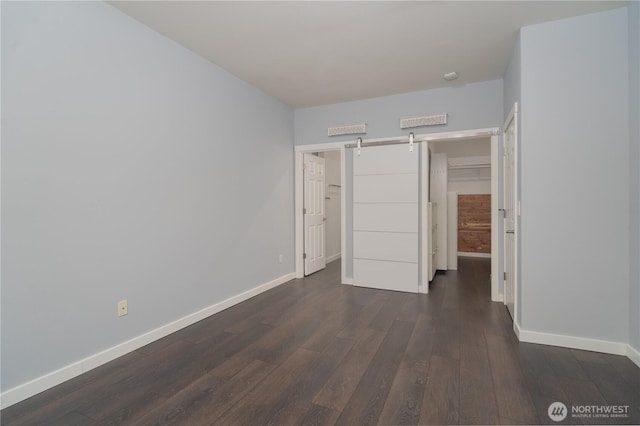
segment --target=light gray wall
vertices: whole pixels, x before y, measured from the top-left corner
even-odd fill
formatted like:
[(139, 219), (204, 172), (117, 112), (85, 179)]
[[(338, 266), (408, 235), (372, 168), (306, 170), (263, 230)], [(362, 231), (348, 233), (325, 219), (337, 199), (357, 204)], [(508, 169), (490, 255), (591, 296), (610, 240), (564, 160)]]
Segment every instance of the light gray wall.
[[(400, 135), (408, 135), (411, 130), (417, 134), (476, 129), (500, 126), (502, 122), (502, 79), (453, 87), (429, 90), (330, 105), (295, 109), (295, 144), (301, 145), (351, 140), (356, 140), (354, 135), (327, 137), (327, 127), (338, 125), (364, 123), (368, 124), (367, 134), (362, 138), (371, 138), (392, 137)], [(448, 125), (400, 130), (400, 118), (435, 114), (449, 112)]]
[[(507, 119), (516, 102), (518, 103), (518, 116), (522, 118), (523, 110), (521, 91), (522, 60), (521, 55), (521, 38), (519, 32), (513, 47), (510, 59), (507, 66), (503, 79), (504, 83), (504, 119)], [(519, 119), (517, 136), (519, 156), (518, 160), (519, 184), (519, 189), (521, 192), (521, 173), (522, 165), (521, 160), (523, 152), (526, 152), (526, 146), (523, 146), (522, 139), (522, 127)], [(516, 313), (518, 325), (522, 323), (522, 292), (520, 286), (522, 282), (522, 278), (521, 269), (518, 269), (518, 278), (517, 282), (518, 288), (516, 295), (519, 308)], [(526, 238), (521, 231), (519, 237), (520, 242), (517, 248), (519, 251), (519, 258), (522, 259), (521, 244), (522, 238)], [(504, 282), (499, 279), (499, 286), (500, 292), (503, 292)], [(504, 270), (504, 262), (502, 258), (499, 260), (501, 272)], [(503, 231), (503, 222), (501, 219), (499, 222), (501, 236)], [(502, 166), (499, 171), (500, 175), (500, 179), (502, 179), (503, 170)], [(519, 226), (522, 227), (522, 218), (516, 218), (519, 222)]]
[(504, 91), (504, 103), (503, 107), (505, 118), (510, 112), (515, 102), (521, 103), (521, 75), (522, 71), (521, 66), (521, 44), (520, 33), (518, 33), (508, 64), (503, 77)]
[(521, 141), (522, 239), (521, 287), (522, 291), (522, 327), (527, 330), (621, 342), (628, 341), (629, 315), (629, 193), (618, 189), (629, 187), (629, 102), (627, 8), (609, 11), (521, 28), (521, 53), (522, 137)]
[(629, 157), (630, 177), (630, 251), (630, 295), (629, 300), (630, 318), (629, 342), (640, 353), (640, 117), (640, 2), (634, 1), (629, 3), (629, 113), (630, 135), (630, 153)]
[[(2, 2), (2, 385), (4, 391), (293, 271), (293, 110), (102, 2)], [(116, 302), (128, 298), (129, 316), (116, 317)]]

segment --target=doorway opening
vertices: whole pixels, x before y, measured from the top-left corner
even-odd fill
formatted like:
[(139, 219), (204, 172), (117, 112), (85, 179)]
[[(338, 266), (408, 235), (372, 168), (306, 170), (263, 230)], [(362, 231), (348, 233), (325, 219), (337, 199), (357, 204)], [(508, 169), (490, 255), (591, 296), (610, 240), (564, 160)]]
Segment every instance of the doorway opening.
[(438, 196), (446, 206), (446, 244), (447, 252), (446, 269), (456, 270), (458, 256), (491, 258), (491, 137), (449, 141), (431, 142), (432, 163), (441, 163), (446, 177), (441, 184), (442, 188), (433, 188), (432, 195)]
[(303, 153), (303, 230), (304, 234), (303, 275), (307, 276), (325, 268), (328, 263), (341, 259), (341, 190), (342, 186), (341, 173), (341, 152), (337, 150), (311, 153)]
[(430, 199), (434, 212), (434, 262), (437, 271), (458, 270), (458, 257), (471, 257), (491, 259), (491, 301), (503, 301), (501, 265), (502, 249), (500, 208), (501, 196), (499, 138), (496, 134), (474, 137), (429, 141), (430, 173)]

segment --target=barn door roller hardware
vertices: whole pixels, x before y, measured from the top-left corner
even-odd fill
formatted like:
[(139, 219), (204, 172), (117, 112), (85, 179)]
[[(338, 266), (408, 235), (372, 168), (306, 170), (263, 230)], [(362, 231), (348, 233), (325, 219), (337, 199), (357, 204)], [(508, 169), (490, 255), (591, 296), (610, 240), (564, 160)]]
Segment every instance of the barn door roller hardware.
[(358, 157), (361, 153), (362, 147), (367, 146), (371, 146), (392, 145), (408, 143), (409, 145), (409, 151), (412, 152), (414, 151), (415, 134), (411, 132), (408, 137), (408, 139), (403, 139), (405, 138), (395, 140), (375, 141), (367, 142), (363, 142), (362, 138), (358, 137), (355, 144), (346, 144), (344, 148), (356, 148)]

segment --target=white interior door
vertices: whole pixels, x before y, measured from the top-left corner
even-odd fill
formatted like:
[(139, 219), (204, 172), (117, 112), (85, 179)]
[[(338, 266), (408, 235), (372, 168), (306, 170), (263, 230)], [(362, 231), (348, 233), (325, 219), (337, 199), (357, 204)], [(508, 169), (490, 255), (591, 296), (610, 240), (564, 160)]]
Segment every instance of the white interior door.
[(420, 243), (419, 224), (419, 151), (410, 152), (407, 144), (363, 147), (359, 156), (354, 152), (353, 163), (353, 279), (354, 285), (384, 289), (411, 292), (419, 292), (419, 247)]
[(504, 194), (504, 268), (504, 301), (513, 319), (515, 312), (515, 291), (517, 275), (517, 220), (516, 216), (517, 212), (517, 146), (516, 117), (515, 110), (505, 124), (503, 141), (504, 145), (503, 153), (504, 155), (504, 178), (503, 182)]
[(325, 159), (309, 154), (304, 154), (304, 207), (303, 211), (304, 215), (304, 274), (309, 275), (319, 270), (324, 269), (326, 265), (325, 248), (325, 223), (326, 219), (325, 214)]

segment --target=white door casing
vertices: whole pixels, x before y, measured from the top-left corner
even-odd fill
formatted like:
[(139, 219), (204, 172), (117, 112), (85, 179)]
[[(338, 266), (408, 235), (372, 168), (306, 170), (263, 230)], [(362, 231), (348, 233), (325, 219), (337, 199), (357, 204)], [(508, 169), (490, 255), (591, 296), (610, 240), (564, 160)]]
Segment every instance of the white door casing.
[(500, 267), (503, 263), (504, 257), (503, 251), (502, 214), (501, 206), (503, 178), (501, 173), (503, 156), (501, 155), (502, 149), (501, 138), (496, 134), (491, 137), (491, 301), (504, 302), (504, 293), (500, 288), (500, 283), (503, 283), (503, 272)]
[(447, 270), (457, 270), (458, 260), (457, 252), (458, 253), (458, 192), (447, 192), (447, 213), (448, 217), (447, 222)]
[(429, 196), (430, 164), (430, 153), (427, 141), (420, 143), (420, 180), (421, 184), (420, 205), (420, 230), (421, 266), (420, 271), (421, 275), (420, 280), (420, 292), (425, 294), (429, 292), (429, 282), (433, 279), (431, 271), (433, 262), (432, 249), (432, 229), (431, 225), (432, 221), (432, 211)]
[(448, 170), (447, 153), (435, 153), (431, 155), (430, 180), (430, 199), (434, 203), (435, 249), (435, 269), (440, 270), (448, 270), (447, 259), (447, 232), (448, 228), (447, 219), (447, 204)]
[(381, 146), (362, 147), (360, 155), (354, 152), (353, 163), (353, 284), (359, 286), (418, 293), (419, 289), (419, 248), (420, 244), (419, 221), (419, 150), (409, 151), (408, 145), (385, 145)]
[(504, 171), (503, 187), (504, 211), (503, 225), (504, 251), (504, 301), (513, 319), (515, 320), (517, 275), (517, 242), (518, 232), (517, 221), (518, 210), (517, 175), (517, 103), (505, 122), (503, 139)]
[(434, 211), (434, 205), (431, 201), (428, 204), (427, 222), (428, 234), (427, 252), (428, 258), (428, 280), (431, 281), (433, 280), (436, 272), (435, 265), (435, 224), (433, 223)]
[(304, 218), (304, 274), (309, 275), (326, 267), (325, 248), (325, 164), (324, 158), (304, 153), (304, 206), (303, 210)]

